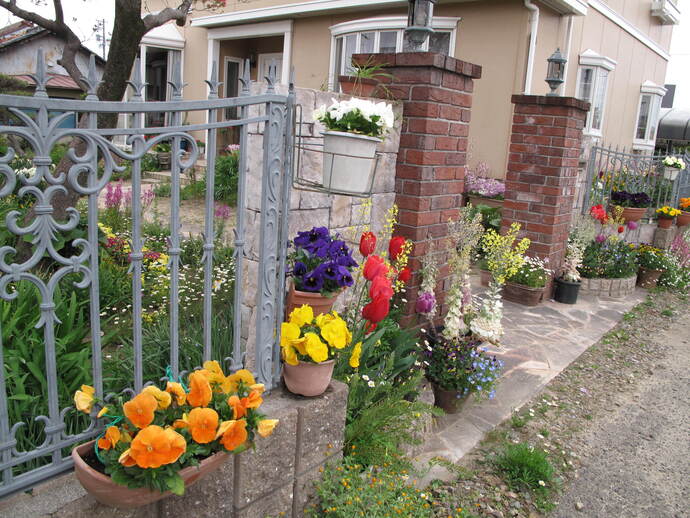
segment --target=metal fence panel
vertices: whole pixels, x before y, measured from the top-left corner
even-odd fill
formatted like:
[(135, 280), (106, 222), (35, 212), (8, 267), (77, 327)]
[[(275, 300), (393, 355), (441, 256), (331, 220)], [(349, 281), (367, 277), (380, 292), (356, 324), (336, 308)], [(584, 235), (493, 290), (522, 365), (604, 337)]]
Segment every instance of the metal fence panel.
[[(142, 159), (157, 143), (171, 143), (171, 198), (167, 269), (170, 284), (168, 306), (170, 324), (168, 359), (172, 378), (181, 374), (179, 333), (180, 329), (181, 176), (195, 164), (201, 153), (190, 131), (205, 131), (208, 154), (206, 178), (203, 243), (203, 319), (202, 360), (217, 359), (232, 371), (244, 366), (245, 348), (242, 338), (242, 306), (251, 294), (243, 293), (246, 231), (247, 137), (249, 123), (264, 124), (264, 163), (260, 226), (261, 240), (259, 255), (260, 274), (256, 299), (256, 362), (259, 380), (270, 389), (276, 381), (277, 342), (284, 289), (286, 235), (291, 179), (294, 88), (285, 95), (275, 93), (275, 65), (269, 72), (267, 92), (251, 97), (248, 70), (244, 78), (240, 97), (219, 99), (215, 63), (210, 79), (208, 100), (183, 102), (180, 63), (174, 65), (171, 102), (146, 102), (141, 94), (145, 86), (135, 63), (132, 82), (133, 98), (127, 102), (100, 102), (96, 96), (97, 80), (93, 58), (85, 81), (89, 92), (84, 100), (48, 99), (45, 88), (47, 77), (42, 52), (38, 53), (36, 77), (37, 88), (33, 97), (0, 95), (0, 104), (21, 123), (0, 127), (0, 134), (22, 139), (32, 150), (31, 162), (37, 171), (30, 178), (16, 173), (12, 166), (16, 153), (11, 147), (0, 158), (0, 200), (14, 194), (21, 198), (35, 198), (32, 221), (21, 221), (18, 211), (9, 211), (3, 224), (16, 239), (32, 241), (30, 257), (21, 259), (15, 246), (0, 247), (0, 298), (8, 302), (19, 298), (18, 285), (29, 282), (38, 291), (40, 319), (35, 326), (43, 331), (45, 394), (47, 415), (28, 415), (11, 423), (9, 407), (19, 395), (8, 392), (8, 377), (12, 377), (3, 355), (13, 343), (2, 343), (2, 319), (0, 323), (0, 437), (0, 497), (24, 489), (71, 467), (68, 451), (76, 443), (95, 437), (103, 425), (93, 415), (80, 430), (65, 421), (73, 410), (71, 403), (62, 408), (58, 392), (60, 379), (57, 362), (55, 330), (58, 323), (54, 292), (66, 277), (78, 288), (88, 289), (90, 337), (84, 347), (89, 348), (93, 383), (97, 397), (102, 397), (113, 388), (104, 385), (100, 291), (98, 199), (114, 172), (123, 171), (127, 162), (132, 166), (131, 236), (130, 253), (133, 365), (129, 390), (139, 391), (148, 380), (144, 378), (142, 275), (145, 269), (142, 200)], [(231, 324), (233, 332), (232, 344), (212, 344), (213, 295), (215, 150), (219, 128), (239, 127), (240, 142), (239, 189), (234, 245), (235, 278)], [(66, 221), (57, 219), (52, 203), (55, 196), (66, 191), (66, 185), (86, 199), (87, 237), (71, 240), (72, 254), (61, 254), (55, 243), (78, 227), (81, 218), (78, 209), (68, 208)], [(65, 173), (54, 174), (50, 152), (63, 139), (77, 139), (82, 143), (69, 153), (73, 166)], [(17, 438), (31, 423), (41, 423), (42, 444), (19, 450)], [(131, 114), (134, 120), (131, 128), (98, 128), (99, 114)], [(169, 127), (144, 127), (146, 113), (168, 112)], [(207, 115), (206, 123), (183, 125), (183, 116), (191, 111), (199, 111)], [(219, 120), (229, 107), (238, 108), (239, 119)], [(83, 118), (78, 128), (65, 128), (63, 122), (78, 115)], [(129, 148), (121, 148), (112, 143), (112, 136), (125, 137)], [(249, 117), (249, 106), (265, 107), (257, 116)], [(38, 459), (41, 465), (27, 471), (26, 464)], [(182, 152), (182, 143), (187, 142), (188, 156)]]

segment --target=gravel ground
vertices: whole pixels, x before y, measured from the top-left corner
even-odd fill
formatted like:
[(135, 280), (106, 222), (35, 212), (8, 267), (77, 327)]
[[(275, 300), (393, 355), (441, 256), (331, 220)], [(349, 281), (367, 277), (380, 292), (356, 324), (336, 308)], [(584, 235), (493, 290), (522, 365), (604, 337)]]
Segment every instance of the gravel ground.
[[(455, 467), (459, 479), (451, 483), (436, 482), (430, 487), (437, 517), (551, 517), (644, 518), (690, 517), (690, 466), (688, 462), (690, 427), (690, 307), (687, 296), (657, 293), (625, 315), (622, 321), (550, 383), (542, 392), (494, 431)], [(547, 452), (555, 471), (554, 481), (538, 491), (509, 486), (487, 461), (509, 442), (526, 442)]]

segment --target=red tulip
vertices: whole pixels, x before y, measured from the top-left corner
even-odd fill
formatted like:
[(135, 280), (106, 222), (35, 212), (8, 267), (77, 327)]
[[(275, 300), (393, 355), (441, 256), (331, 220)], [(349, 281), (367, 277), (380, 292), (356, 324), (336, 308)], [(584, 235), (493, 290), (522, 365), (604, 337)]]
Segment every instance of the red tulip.
[(360, 239), (359, 250), (362, 256), (366, 257), (371, 254), (375, 251), (376, 245), (377, 240), (375, 235), (371, 232), (364, 232)]
[(389, 299), (383, 295), (379, 295), (368, 304), (363, 307), (362, 312), (362, 316), (370, 322), (376, 324), (382, 321), (388, 314), (390, 310), (390, 306)]
[(387, 276), (383, 275), (379, 275), (373, 280), (369, 290), (369, 295), (372, 300), (376, 299), (379, 296), (383, 296), (389, 300), (393, 297), (394, 292), (393, 292), (391, 280)]
[(624, 226), (619, 226), (618, 229), (618, 233), (623, 233), (625, 230)]
[(390, 261), (396, 261), (402, 252), (406, 239), (400, 236), (396, 236), (391, 238), (389, 245), (389, 251)]
[(386, 275), (388, 272), (388, 268), (383, 260), (380, 256), (376, 255), (370, 255), (367, 259), (364, 266), (363, 271), (363, 275), (367, 280), (371, 281), (375, 278), (380, 275)]
[(412, 272), (409, 267), (404, 267), (399, 273), (397, 279), (402, 282), (405, 283), (409, 282), (412, 276)]

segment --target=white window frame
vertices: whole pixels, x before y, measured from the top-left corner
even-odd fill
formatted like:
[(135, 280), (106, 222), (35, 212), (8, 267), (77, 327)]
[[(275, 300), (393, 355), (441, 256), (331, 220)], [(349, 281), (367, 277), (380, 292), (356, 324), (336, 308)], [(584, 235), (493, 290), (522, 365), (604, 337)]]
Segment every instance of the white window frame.
[[(228, 79), (227, 77), (228, 65), (229, 62), (237, 63), (239, 75), (238, 80), (238, 92), (242, 91), (241, 90), (241, 83), (239, 82), (239, 78), (243, 77), (245, 63), (243, 59), (231, 56), (224, 56), (223, 65), (223, 83), (222, 87), (223, 93), (222, 97), (226, 98), (228, 97), (227, 93)], [(235, 120), (228, 118), (228, 109), (226, 109), (223, 114), (224, 120)]]
[[(331, 37), (331, 45), (329, 65), (329, 77), (328, 81), (330, 91), (334, 88), (336, 81), (335, 67), (336, 49), (336, 38), (350, 34), (357, 34), (357, 48), (360, 44), (361, 32), (376, 32), (374, 48), (377, 48), (379, 44), (380, 32), (397, 31), (396, 52), (402, 52), (404, 30), (407, 25), (408, 21), (406, 16), (390, 16), (361, 19), (337, 24), (330, 27)], [(449, 56), (454, 57), (457, 35), (457, 28), (461, 18), (457, 17), (434, 17), (432, 24), (434, 30), (450, 33), (449, 50)], [(425, 44), (428, 48), (428, 38)]]
[[(649, 151), (655, 148), (657, 129), (662, 99), (666, 92), (665, 88), (654, 83), (648, 80), (641, 85), (640, 94), (636, 116), (634, 121), (633, 142), (633, 149), (645, 151)], [(651, 99), (649, 113), (645, 130), (645, 138), (640, 140), (637, 136), (637, 132), (642, 105), (643, 96), (649, 95)], [(653, 128), (653, 138), (648, 138)]]
[(592, 99), (584, 99), (591, 103), (597, 92), (599, 85), (601, 70), (607, 71), (607, 79), (601, 109), (601, 117), (600, 128), (592, 128), (592, 121), (594, 110), (592, 109), (588, 112), (583, 131), (584, 134), (596, 137), (602, 137), (605, 118), (605, 108), (606, 108), (611, 72), (615, 69), (617, 62), (607, 57), (601, 55), (590, 49), (589, 49), (580, 54), (576, 85), (576, 96), (581, 99), (580, 92), (583, 69), (590, 68), (594, 70), (594, 75), (592, 87)]

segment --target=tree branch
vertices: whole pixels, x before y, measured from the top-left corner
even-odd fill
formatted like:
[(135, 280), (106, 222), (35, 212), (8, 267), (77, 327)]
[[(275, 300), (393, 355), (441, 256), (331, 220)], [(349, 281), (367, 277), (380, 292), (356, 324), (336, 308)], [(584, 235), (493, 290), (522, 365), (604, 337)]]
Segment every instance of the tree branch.
[(64, 24), (64, 15), (61, 0), (53, 0), (54, 10), (55, 10), (56, 22), (62, 24)]
[(146, 31), (148, 31), (164, 24), (171, 20), (175, 20), (178, 26), (185, 26), (187, 16), (193, 2), (193, 0), (183, 0), (177, 8), (173, 8), (167, 7), (157, 13), (151, 13), (145, 16), (143, 20)]
[(46, 29), (62, 34), (62, 32), (66, 27), (63, 22), (63, 27), (60, 27), (56, 21), (45, 18), (33, 12), (21, 8), (16, 5), (16, 0), (0, 0), (0, 7), (4, 8), (14, 15), (25, 20), (32, 22)]

